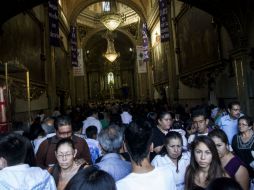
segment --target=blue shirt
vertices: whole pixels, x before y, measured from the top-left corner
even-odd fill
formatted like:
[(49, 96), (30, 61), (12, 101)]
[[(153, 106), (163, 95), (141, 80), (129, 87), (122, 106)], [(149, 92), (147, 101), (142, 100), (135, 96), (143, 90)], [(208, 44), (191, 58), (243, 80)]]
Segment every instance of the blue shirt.
[(94, 165), (96, 159), (101, 155), (101, 152), (99, 147), (99, 143), (98, 141), (93, 139), (88, 138), (86, 139), (85, 139), (88, 145), (90, 152), (91, 158)]
[[(235, 136), (238, 132), (238, 119), (234, 119), (229, 116), (231, 115), (226, 115), (222, 117), (221, 117), (219, 121), (218, 120), (218, 125), (220, 128), (221, 129), (225, 132), (228, 138), (229, 144), (231, 145), (234, 134)], [(244, 115), (242, 114), (240, 114), (240, 117)]]
[(96, 164), (101, 169), (107, 172), (117, 181), (123, 178), (129, 174), (131, 172), (132, 168), (131, 163), (121, 159), (120, 155), (116, 153), (108, 153), (103, 156), (100, 162)]

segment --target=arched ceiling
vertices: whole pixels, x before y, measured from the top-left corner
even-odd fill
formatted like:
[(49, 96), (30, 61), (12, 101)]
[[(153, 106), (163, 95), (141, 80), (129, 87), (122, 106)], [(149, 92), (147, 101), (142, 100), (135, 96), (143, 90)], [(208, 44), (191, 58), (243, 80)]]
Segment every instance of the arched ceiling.
[[(90, 5), (81, 11), (81, 12), (77, 17), (76, 22), (77, 20), (77, 24), (85, 25), (91, 28), (98, 28), (103, 26), (101, 22), (100, 24), (100, 19), (103, 14), (102, 2), (98, 2)], [(116, 3), (117, 8), (116, 12), (119, 14), (121, 14), (124, 21), (124, 22), (120, 23), (122, 24), (117, 28), (121, 27), (120, 28), (137, 22), (140, 20), (140, 16), (130, 7), (124, 4), (120, 3)]]
[[(87, 70), (107, 70), (109, 65), (113, 64), (109, 63), (103, 55), (107, 49), (107, 42), (105, 38), (106, 29), (100, 22), (100, 18), (103, 14), (102, 1), (95, 1), (91, 5), (91, 0), (90, 3), (87, 2), (87, 7), (80, 11), (80, 14), (76, 16), (76, 20), (75, 22), (78, 27), (78, 32), (82, 39), (82, 47), (86, 55), (86, 60)], [(117, 13), (122, 14), (125, 18), (123, 23), (114, 31), (114, 43), (116, 51), (120, 53), (120, 57), (115, 61), (121, 69), (133, 69), (135, 61), (134, 54), (135, 47), (138, 36), (140, 22), (140, 17), (138, 13), (131, 7), (119, 1), (116, 3), (117, 9)]]
[[(84, 9), (93, 4), (100, 2), (102, 2), (102, 0), (73, 0), (71, 1), (67, 0), (63, 0), (61, 1), (66, 1), (66, 5), (68, 6), (67, 18), (70, 22), (71, 24), (75, 23), (76, 20), (78, 16)], [(147, 15), (145, 6), (147, 2), (147, 0), (116, 0), (116, 2), (124, 4), (128, 6), (132, 9), (140, 16), (142, 20), (146, 20), (146, 15)]]

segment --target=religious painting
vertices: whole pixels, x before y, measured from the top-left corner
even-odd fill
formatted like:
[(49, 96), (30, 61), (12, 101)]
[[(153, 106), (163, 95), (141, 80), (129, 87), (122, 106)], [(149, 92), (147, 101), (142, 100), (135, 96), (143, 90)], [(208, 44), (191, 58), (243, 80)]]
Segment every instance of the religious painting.
[(183, 74), (189, 72), (195, 71), (206, 66), (214, 63), (220, 59), (219, 54), (219, 36), (217, 27), (214, 22), (212, 16), (205, 12), (194, 7), (187, 10), (183, 10), (183, 14), (177, 18), (177, 30), (176, 32), (178, 40), (178, 45), (177, 52), (179, 60), (179, 70), (180, 74)]
[(157, 43), (157, 44), (153, 46), (152, 51), (152, 56), (154, 67), (154, 84), (163, 83), (167, 81), (168, 81), (168, 75), (167, 60), (167, 56), (166, 56), (164, 51), (161, 50), (165, 49), (162, 47), (162, 43)]
[[(0, 52), (1, 56), (0, 59), (3, 63), (7, 62), (12, 63), (15, 61), (21, 65), (25, 66), (30, 72), (30, 79), (34, 81), (44, 81), (45, 75), (43, 62), (45, 58), (42, 49), (42, 44), (43, 34), (39, 24), (28, 14), (21, 14), (17, 17), (14, 17), (11, 19), (4, 25), (3, 30), (4, 31), (0, 38)], [(19, 71), (11, 73), (12, 69), (11, 63), (9, 67), (10, 76), (24, 80), (24, 72)]]

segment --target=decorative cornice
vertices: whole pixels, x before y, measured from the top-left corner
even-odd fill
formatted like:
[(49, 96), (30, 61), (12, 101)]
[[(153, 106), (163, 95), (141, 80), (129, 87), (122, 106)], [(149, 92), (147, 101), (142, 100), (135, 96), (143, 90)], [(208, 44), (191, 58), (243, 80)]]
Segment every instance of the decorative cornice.
[(183, 74), (179, 75), (179, 77), (182, 83), (190, 87), (195, 88), (199, 88), (197, 89), (203, 88), (208, 85), (208, 81), (212, 76), (212, 78), (216, 78), (225, 68), (227, 60), (221, 60), (216, 63), (218, 64), (213, 64), (206, 67), (200, 68), (197, 70)]

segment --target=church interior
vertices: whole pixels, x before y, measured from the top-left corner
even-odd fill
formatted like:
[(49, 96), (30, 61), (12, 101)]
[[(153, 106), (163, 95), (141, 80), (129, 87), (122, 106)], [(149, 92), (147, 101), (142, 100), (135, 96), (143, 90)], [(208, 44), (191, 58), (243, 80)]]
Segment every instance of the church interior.
[(177, 103), (190, 106), (203, 103), (217, 105), (219, 99), (223, 99), (226, 103), (236, 99), (240, 102), (242, 110), (250, 116), (254, 115), (254, 57), (254, 0), (112, 0), (108, 1), (94, 0), (9, 0), (1, 3), (0, 12), (0, 109), (2, 122), (21, 121), (27, 121), (42, 110), (46, 113), (50, 113), (57, 107), (64, 111), (71, 106), (83, 105), (89, 103), (124, 101), (142, 102), (163, 100), (172, 105)]

